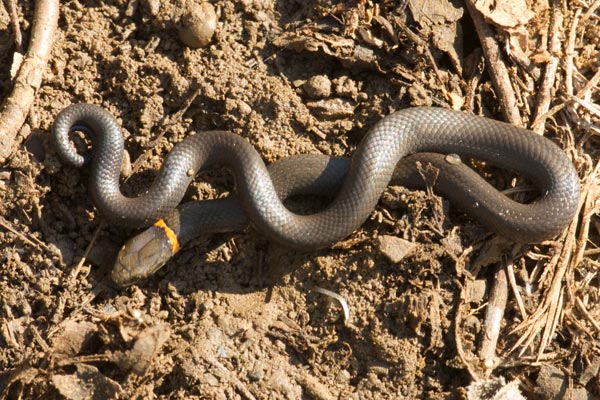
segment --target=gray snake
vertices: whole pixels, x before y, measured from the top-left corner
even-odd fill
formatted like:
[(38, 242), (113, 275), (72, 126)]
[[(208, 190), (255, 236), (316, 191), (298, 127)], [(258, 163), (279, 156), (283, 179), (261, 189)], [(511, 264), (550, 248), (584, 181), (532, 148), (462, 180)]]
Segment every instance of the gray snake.
[[(183, 219), (176, 209), (198, 170), (216, 164), (228, 166), (235, 178), (237, 199), (225, 202), (226, 212), (236, 209), (235, 224), (240, 225), (247, 219), (255, 229), (272, 240), (297, 249), (309, 249), (325, 247), (346, 237), (363, 223), (371, 213), (402, 159), (411, 154), (427, 152), (448, 154), (455, 153), (464, 158), (475, 158), (518, 173), (525, 177), (539, 189), (540, 196), (530, 204), (517, 203), (500, 193), (482, 178), (463, 165), (440, 180), (441, 192), (456, 205), (492, 230), (517, 242), (534, 243), (549, 239), (561, 232), (574, 217), (579, 197), (579, 181), (575, 168), (562, 150), (551, 141), (528, 130), (485, 118), (439, 108), (410, 108), (393, 113), (382, 119), (366, 134), (349, 162), (323, 156), (299, 157), (280, 168), (283, 181), (290, 180), (287, 188), (277, 188), (282, 182), (275, 182), (256, 150), (243, 138), (232, 133), (219, 131), (201, 132), (187, 137), (171, 151), (148, 190), (143, 195), (133, 198), (124, 197), (120, 190), (119, 176), (124, 146), (120, 128), (112, 116), (102, 108), (86, 104), (68, 106), (57, 116), (53, 130), (57, 149), (62, 159), (79, 168), (89, 161), (91, 165), (89, 190), (94, 203), (103, 216), (114, 222), (134, 226), (146, 226), (164, 217), (184, 225), (205, 223), (194, 219), (194, 212), (188, 212)], [(331, 191), (332, 185), (337, 191), (330, 204), (322, 211), (309, 215), (297, 215), (287, 209), (280, 198), (292, 193)], [(69, 141), (69, 132), (79, 126), (91, 135), (93, 152), (86, 157), (79, 155)], [(113, 272), (120, 284), (129, 284), (132, 280)], [(301, 169), (301, 179), (290, 178)], [(320, 178), (325, 171), (334, 178)], [(182, 229), (176, 226), (175, 235)], [(187, 228), (195, 233), (199, 229)]]

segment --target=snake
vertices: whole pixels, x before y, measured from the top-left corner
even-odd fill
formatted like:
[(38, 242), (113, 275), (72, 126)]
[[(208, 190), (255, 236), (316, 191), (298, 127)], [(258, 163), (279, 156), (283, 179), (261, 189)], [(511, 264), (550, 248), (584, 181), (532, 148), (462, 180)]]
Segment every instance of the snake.
[[(89, 166), (89, 194), (99, 213), (110, 222), (133, 227), (151, 227), (126, 243), (119, 253), (111, 277), (118, 286), (126, 286), (152, 274), (187, 241), (194, 235), (240, 228), (248, 224), (269, 239), (294, 249), (306, 250), (327, 247), (345, 238), (361, 226), (375, 208), (383, 192), (393, 178), (420, 181), (414, 171), (416, 161), (430, 162), (441, 171), (434, 188), (453, 204), (494, 232), (519, 243), (539, 243), (559, 235), (574, 218), (579, 201), (579, 179), (574, 165), (560, 147), (549, 139), (524, 128), (464, 112), (434, 107), (416, 107), (399, 110), (384, 117), (365, 134), (349, 160), (325, 155), (301, 155), (280, 160), (268, 168), (255, 148), (242, 136), (226, 131), (193, 132), (175, 146), (167, 156), (147, 190), (139, 196), (127, 197), (120, 190), (120, 173), (125, 143), (119, 124), (112, 115), (102, 107), (90, 104), (72, 104), (58, 113), (52, 128), (56, 151), (64, 162), (75, 167)], [(537, 188), (539, 196), (526, 204), (515, 201), (499, 191), (464, 163), (461, 159), (477, 159), (521, 175)], [(230, 198), (194, 202), (177, 208), (198, 171), (219, 165), (227, 167), (234, 177), (236, 194)], [(291, 212), (283, 202), (290, 194), (332, 194), (331, 200), (323, 210), (306, 215)], [(91, 150), (81, 156), (72, 144), (69, 135), (77, 129), (90, 136)]]

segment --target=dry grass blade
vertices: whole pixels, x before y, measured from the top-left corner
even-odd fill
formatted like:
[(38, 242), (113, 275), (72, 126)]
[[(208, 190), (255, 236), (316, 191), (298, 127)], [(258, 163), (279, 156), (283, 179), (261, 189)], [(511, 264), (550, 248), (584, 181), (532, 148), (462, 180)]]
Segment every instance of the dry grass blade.
[[(594, 193), (592, 189), (599, 171), (600, 163), (585, 177), (583, 188), (579, 204), (577, 216), (572, 222), (567, 232), (563, 236), (564, 240), (560, 255), (559, 261), (556, 267), (550, 266), (554, 271), (549, 289), (545, 294), (542, 302), (533, 314), (514, 329), (511, 333), (525, 330), (510, 350), (510, 353), (521, 347), (519, 355), (523, 355), (536, 338), (542, 333), (537, 352), (537, 359), (543, 356), (545, 350), (554, 334), (557, 327), (559, 318), (563, 308), (563, 295), (565, 288), (569, 294), (571, 289), (565, 286), (565, 276), (576, 267), (581, 260), (584, 253), (591, 215)], [(577, 224), (581, 215), (581, 224)], [(576, 233), (579, 225), (579, 234)], [(572, 294), (568, 297), (571, 301)]]

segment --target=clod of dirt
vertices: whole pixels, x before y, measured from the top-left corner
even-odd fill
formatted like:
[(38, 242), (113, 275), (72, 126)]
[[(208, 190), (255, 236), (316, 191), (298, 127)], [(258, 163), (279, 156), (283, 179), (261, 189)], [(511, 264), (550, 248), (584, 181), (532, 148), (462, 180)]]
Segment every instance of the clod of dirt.
[(198, 48), (207, 46), (210, 42), (216, 29), (217, 21), (217, 16), (214, 7), (209, 3), (203, 3), (199, 4), (194, 1), (185, 1), (185, 10), (180, 21), (181, 25), (178, 32), (180, 40), (187, 46), (193, 48)]
[(518, 381), (516, 380), (506, 383), (503, 377), (486, 380), (473, 382), (468, 388), (467, 393), (467, 400), (524, 400), (525, 398), (518, 389)]
[(396, 263), (401, 261), (405, 257), (414, 251), (416, 247), (416, 244), (400, 238), (388, 235), (384, 235), (377, 238), (377, 240), (379, 249), (391, 262)]
[(536, 383), (538, 386), (536, 391), (543, 399), (555, 400), (567, 398), (577, 400), (587, 400), (593, 397), (589, 394), (588, 394), (585, 388), (577, 387), (571, 387), (567, 374), (557, 367), (550, 365), (542, 365)]
[(92, 265), (101, 266), (106, 266), (114, 264), (115, 261), (121, 246), (121, 245), (108, 238), (100, 238), (95, 244), (90, 251), (88, 255), (87, 259)]
[(482, 279), (480, 280), (467, 280), (465, 286), (466, 296), (466, 301), (473, 303), (480, 304), (484, 299), (487, 288), (487, 281)]
[(90, 399), (94, 400), (99, 399), (115, 398), (122, 390), (121, 386), (116, 382), (108, 378), (98, 371), (96, 367), (84, 364), (76, 364), (77, 370), (75, 374), (69, 375), (56, 374), (52, 376), (52, 383), (64, 398), (70, 400), (77, 400)]
[(332, 82), (327, 76), (323, 75), (317, 75), (312, 77), (305, 82), (303, 86), (305, 93), (310, 97), (314, 99), (325, 98), (330, 96), (332, 87)]
[(306, 393), (308, 395), (312, 398), (318, 400), (332, 400), (336, 398), (336, 397), (332, 395), (327, 386), (322, 383), (316, 378), (312, 376), (305, 372), (299, 373), (296, 377), (296, 381), (302, 386)]
[(166, 324), (158, 324), (158, 325), (148, 328), (141, 332), (132, 349), (123, 355), (119, 361), (119, 365), (122, 370), (131, 371), (139, 375), (145, 374), (151, 364), (160, 351), (163, 345), (170, 336), (170, 330)]
[(97, 325), (86, 321), (67, 321), (63, 326), (61, 333), (53, 338), (52, 342), (53, 346), (53, 353), (65, 356), (74, 356), (80, 353), (84, 344), (97, 329)]
[(32, 131), (27, 139), (24, 144), (26, 149), (31, 153), (36, 160), (42, 162), (45, 158), (45, 142), (47, 137), (47, 133), (41, 130), (37, 129)]

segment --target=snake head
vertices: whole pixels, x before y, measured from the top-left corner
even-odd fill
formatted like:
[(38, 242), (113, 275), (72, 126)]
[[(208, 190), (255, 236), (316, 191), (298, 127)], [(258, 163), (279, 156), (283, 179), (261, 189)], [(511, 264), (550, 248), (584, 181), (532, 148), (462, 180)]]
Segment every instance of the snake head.
[(150, 276), (160, 269), (173, 255), (178, 250), (172, 244), (171, 239), (163, 227), (159, 225), (154, 225), (127, 241), (120, 250), (111, 274), (112, 279), (114, 283), (121, 287), (126, 287)]

